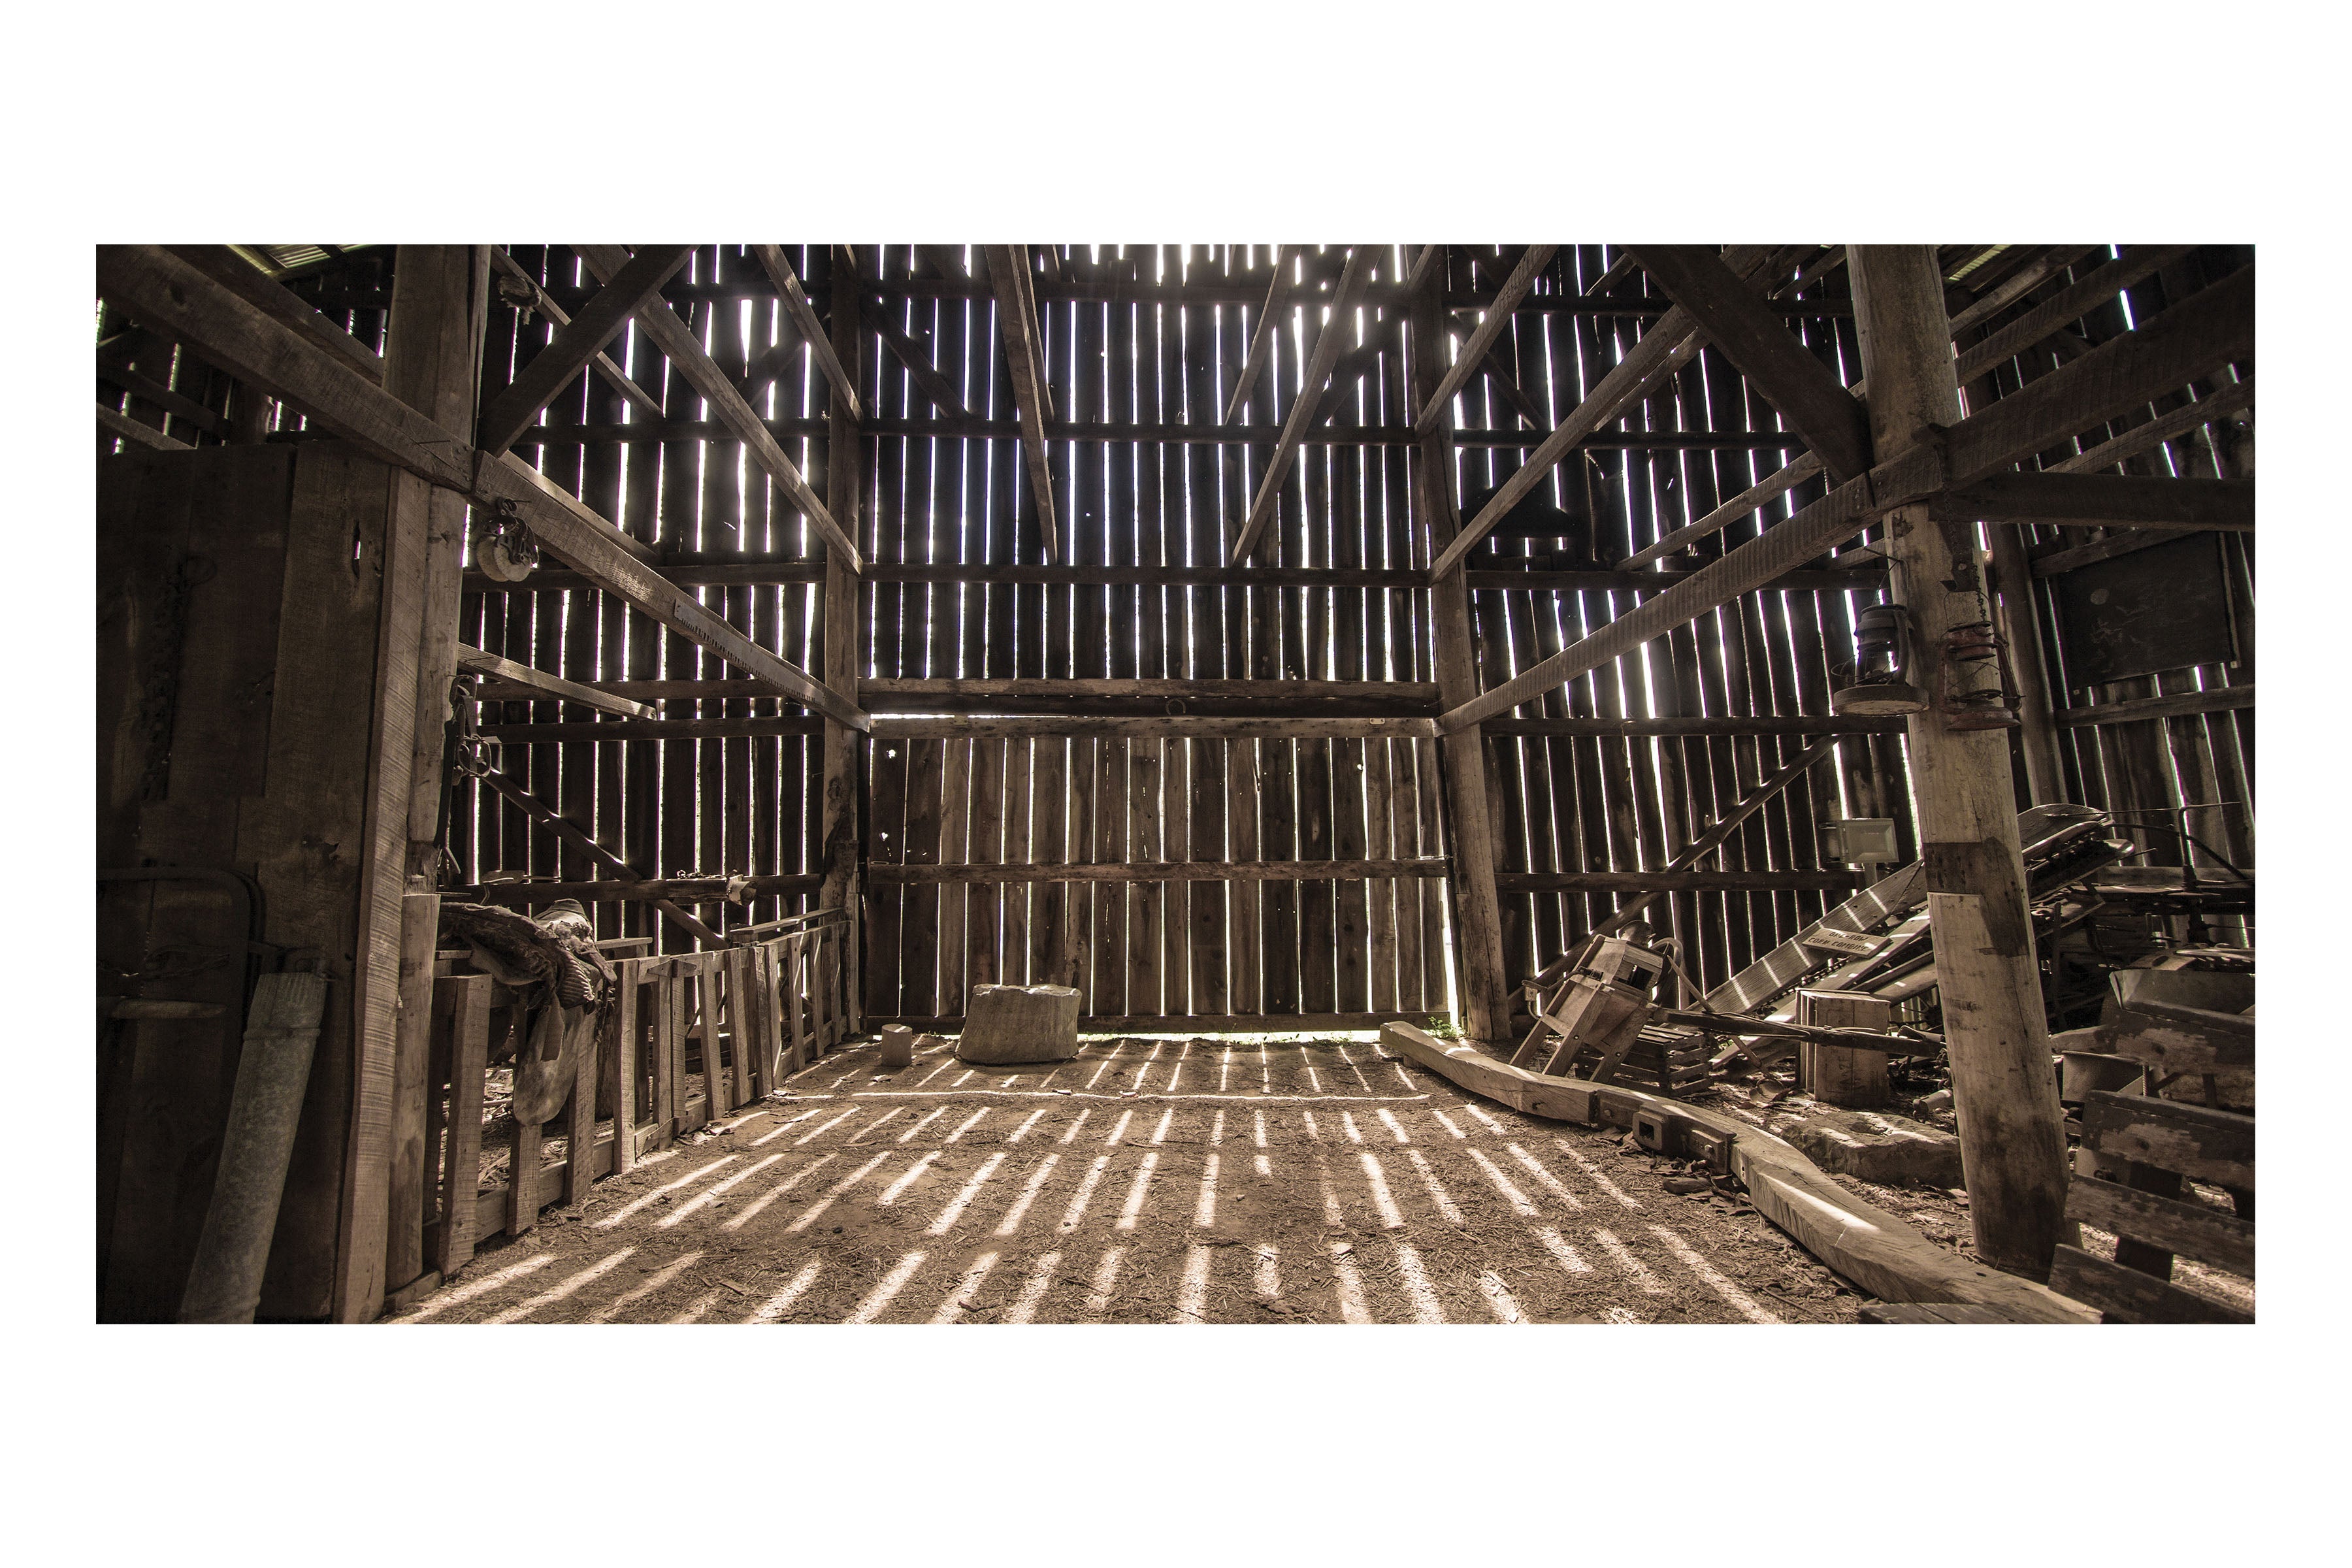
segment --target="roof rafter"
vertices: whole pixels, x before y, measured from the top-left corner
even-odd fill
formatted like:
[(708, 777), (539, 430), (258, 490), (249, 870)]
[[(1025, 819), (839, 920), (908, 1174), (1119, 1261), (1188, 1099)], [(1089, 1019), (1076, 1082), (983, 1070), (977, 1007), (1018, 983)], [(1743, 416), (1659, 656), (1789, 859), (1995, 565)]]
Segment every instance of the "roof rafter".
[(693, 252), (691, 246), (650, 247), (635, 258), (573, 318), (563, 325), (505, 390), (498, 395), (478, 418), (478, 447), (491, 457), (507, 451), (564, 387), (583, 373), (646, 301), (656, 297), (662, 285), (684, 267)]
[(1308, 428), (1315, 422), (1372, 270), (1377, 247), (1350, 246), (1328, 319), (1318, 334), (1300, 387), (1249, 513), (1232, 551), (1229, 563), (1238, 565), (1254, 552), (1279, 501), (1280, 491)]
[(1043, 355), (1042, 336), (1030, 279), (1029, 253), (1024, 246), (986, 246), (987, 268), (996, 299), (999, 327), (1007, 354), (1031, 490), (1035, 503), (1045, 559), (1051, 561), (1058, 552), (1058, 533), (1050, 467), (1045, 444), (1045, 424), (1052, 410)]

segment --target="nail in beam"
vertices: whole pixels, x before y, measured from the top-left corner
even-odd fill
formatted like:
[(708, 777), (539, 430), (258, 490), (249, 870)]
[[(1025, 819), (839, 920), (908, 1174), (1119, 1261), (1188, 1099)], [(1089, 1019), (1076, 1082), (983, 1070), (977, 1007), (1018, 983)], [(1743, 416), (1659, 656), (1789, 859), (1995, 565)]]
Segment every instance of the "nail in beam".
[[(2065, 1149), (2020, 853), (2006, 731), (1951, 731), (1931, 710), (1908, 720), (1912, 785), (1929, 895), (1927, 900), (1976, 1248), (1989, 1265), (2043, 1280), (2064, 1225)], [(1856, 246), (1849, 250), (1874, 442), (1880, 462), (1901, 457), (1927, 426), (1956, 424), (1960, 409), (1941, 279), (1929, 247)], [(1898, 507), (1885, 516), (1893, 597), (1910, 611), (1919, 648), (1932, 651), (1952, 626), (1991, 619), (1974, 572), (1954, 592), (1955, 560), (1927, 504)]]

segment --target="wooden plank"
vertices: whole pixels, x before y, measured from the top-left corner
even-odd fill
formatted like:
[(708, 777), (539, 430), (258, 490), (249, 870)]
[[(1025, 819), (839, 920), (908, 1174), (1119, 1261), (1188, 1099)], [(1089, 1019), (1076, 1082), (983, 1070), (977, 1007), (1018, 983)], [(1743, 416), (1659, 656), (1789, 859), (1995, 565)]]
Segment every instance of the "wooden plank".
[(427, 1103), (435, 1089), (430, 1072), (435, 1007), (434, 960), (440, 898), (430, 892), (410, 892), (403, 899), (400, 948), (399, 1005), (392, 1077), (391, 1171), (387, 1193), (385, 1289), (404, 1288), (425, 1271), (425, 1235), (430, 1194), (427, 1190)]
[(601, 1052), (608, 1047), (612, 1038), (613, 1014), (601, 1015), (597, 1026), (583, 1043), (575, 1061), (575, 1077), (566, 1110), (567, 1167), (561, 1180), (561, 1201), (566, 1207), (584, 1200), (592, 1175), (592, 1163), (582, 1154), (594, 1146), (597, 1128), (596, 1098)]
[(647, 301), (656, 299), (662, 287), (685, 266), (694, 251), (690, 246), (649, 247), (630, 260), (531, 360), (520, 375), (482, 411), (477, 428), (477, 450), (491, 458), (506, 452), (563, 388), (583, 373)]
[(2121, 724), (2254, 708), (2255, 686), (2251, 683), (2173, 695), (2120, 700), (2056, 710), (2052, 721), (2061, 728)]
[(1693, 246), (1637, 246), (1629, 247), (1635, 259), (1692, 318), (1763, 397), (1778, 409), (1823, 462), (1833, 479), (1843, 482), (1869, 469), (1872, 451), (1866, 414), (1847, 389), (1711, 248)]
[(1019, 419), (1018, 429), (1045, 558), (1050, 561), (1061, 552), (1052, 473), (1047, 457), (1045, 422), (1051, 413), (1048, 382), (1043, 359), (1043, 338), (1033, 294), (1025, 247), (992, 246), (984, 247)]
[(604, 1059), (604, 1092), (610, 1103), (616, 1135), (614, 1173), (625, 1173), (634, 1166), (638, 1084), (643, 1073), (641, 1048), (644, 1017), (639, 1007), (644, 974), (660, 960), (629, 959), (616, 963), (617, 988), (613, 1049)]
[(2155, 449), (2158, 446), (2252, 407), (2255, 399), (2255, 376), (2250, 370), (2238, 381), (2222, 383), (2193, 402), (2126, 430), (2053, 466), (2048, 472), (2094, 472), (2122, 464)]
[(1555, 245), (1529, 245), (1487, 308), (1486, 319), (1475, 330), (1423, 405), (1412, 424), (1417, 435), (1435, 429), (1455, 393), (1479, 370), (1510, 325), (1510, 317), (1559, 248)]
[[(165, 247), (172, 256), (234, 293), (238, 299), (332, 357), (338, 364), (373, 383), (381, 384), (384, 376), (384, 359), (280, 283), (268, 277), (226, 245), (186, 245)], [(163, 331), (162, 324), (133, 310), (142, 324)]]
[(1116, 741), (1191, 738), (1303, 740), (1433, 737), (1435, 721), (1428, 718), (1349, 718), (1092, 717), (1051, 715), (974, 716), (951, 715), (933, 717), (876, 717), (871, 721), (877, 741), (989, 738), (1087, 737)]
[(2249, 1221), (2204, 1205), (2159, 1196), (2113, 1182), (2078, 1173), (2070, 1182), (2065, 1217), (2252, 1279), (2255, 1276), (2254, 1226)]
[(865, 414), (856, 394), (855, 379), (845, 368), (832, 342), (830, 330), (815, 312), (781, 246), (754, 244), (748, 247), (772, 281), (786, 310), (831, 386), (842, 410), (853, 421), (863, 419)]
[(2058, 1246), (2050, 1274), (2051, 1289), (2105, 1313), (2109, 1321), (2152, 1323), (2253, 1323), (2252, 1315), (2197, 1295), (2137, 1270), (2122, 1266), (2073, 1246)]
[[(570, 322), (571, 315), (549, 295), (544, 286), (522, 268), (504, 247), (489, 247), (489, 259), (502, 275), (519, 283), (530, 291), (532, 310), (545, 316), (560, 329)], [(664, 417), (661, 402), (639, 385), (605, 353), (598, 353), (591, 361), (592, 369), (613, 388), (656, 423)]]
[[(863, 556), (736, 386), (704, 349), (700, 341), (667, 303), (656, 297), (635, 315), (653, 342), (709, 404), (711, 415), (744, 443), (746, 453), (781, 489), (856, 573), (863, 567)], [(609, 283), (627, 264), (628, 253), (619, 246), (576, 246), (584, 263), (601, 280)]]
[(1655, 542), (1618, 563), (1620, 570), (1632, 570), (1668, 557), (1702, 538), (1710, 537), (1745, 520), (1768, 502), (1822, 471), (1822, 461), (1818, 454), (1808, 452), (1693, 522), (1665, 533)]
[(1284, 271), (1289, 247), (1273, 246), (1272, 274), (1265, 295), (1253, 321), (1252, 332), (1236, 381), (1223, 412), (1222, 422), (1231, 426), (1238, 421), (1240, 409), (1248, 400), (1273, 352), (1276, 321), (1282, 316), (1288, 284)]
[(1970, 382), (2000, 364), (2047, 340), (2068, 323), (2078, 321), (2125, 290), (2199, 247), (2192, 246), (2158, 247), (2135, 246), (2003, 327), (1991, 332), (1959, 354), (1957, 374), (1962, 384)]
[(2175, 1173), (2190, 1180), (2226, 1188), (2251, 1191), (2254, 1188), (2254, 1119), (2248, 1115), (2149, 1097), (2093, 1091), (2084, 1103), (2084, 1142), (2100, 1153)]
[[(1569, 455), (1644, 396), (1654, 376), (1673, 368), (1696, 348), (1696, 321), (1679, 304), (1657, 321), (1595, 385), (1575, 410), (1565, 417), (1477, 513), (1433, 557), (1432, 580), (1443, 580)], [(1762, 247), (1737, 247), (1726, 256), (1736, 274), (1746, 277), (1769, 258)]]
[(461, 645), (457, 648), (457, 668), (490, 677), (496, 685), (483, 687), (479, 700), (487, 702), (531, 700), (509, 694), (506, 688), (573, 702), (625, 717), (656, 719), (660, 710), (651, 705), (612, 695), (594, 687), (565, 679), (482, 649)]
[(130, 447), (174, 452), (193, 450), (187, 444), (173, 438), (159, 429), (135, 421), (99, 402), (96, 405), (97, 425), (101, 431), (124, 440)]
[(452, 1037), (448, 1150), (442, 1187), (442, 1222), (435, 1235), (432, 1266), (446, 1281), (471, 1260), (475, 1246), (484, 1091), (488, 1068), (490, 998), (497, 983), (486, 975), (436, 981), (436, 994), (447, 996)]
[(542, 1181), (543, 1130), (541, 1124), (517, 1122), (511, 1129), (507, 1217), (503, 1232), (509, 1237), (523, 1235), (535, 1226), (540, 1210), (544, 1206)]
[(1331, 307), (1331, 315), (1319, 332), (1299, 388), (1254, 500), (1228, 557), (1229, 564), (1237, 566), (1254, 553), (1274, 513), (1307, 427), (1313, 423), (1339, 358), (1355, 324), (1353, 319), (1374, 265), (1376, 247), (1352, 247)]
[(1939, 520), (2167, 530), (2253, 531), (2255, 510), (2253, 479), (2180, 479), (2047, 471), (2021, 471), (1999, 474), (1945, 493), (1930, 503), (1930, 515)]
[(1135, 883), (1231, 881), (1248, 882), (1320, 880), (1401, 877), (1444, 878), (1449, 863), (1441, 858), (1375, 860), (1123, 861), (1068, 864), (933, 865), (872, 865), (869, 878), (877, 887), (896, 885), (1022, 884), (1066, 882)]

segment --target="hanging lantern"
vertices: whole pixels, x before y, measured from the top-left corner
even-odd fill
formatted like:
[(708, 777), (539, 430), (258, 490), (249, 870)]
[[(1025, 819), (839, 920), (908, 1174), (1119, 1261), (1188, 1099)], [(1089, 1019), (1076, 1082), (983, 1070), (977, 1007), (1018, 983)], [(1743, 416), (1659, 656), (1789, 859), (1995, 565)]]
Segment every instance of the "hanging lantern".
[(1880, 605), (1863, 610), (1856, 620), (1857, 659), (1848, 682), (1832, 693), (1832, 710), (1834, 714), (1865, 716), (1908, 714), (1924, 710), (1928, 704), (1926, 694), (1913, 680), (1916, 658), (1907, 612), (1898, 605)]

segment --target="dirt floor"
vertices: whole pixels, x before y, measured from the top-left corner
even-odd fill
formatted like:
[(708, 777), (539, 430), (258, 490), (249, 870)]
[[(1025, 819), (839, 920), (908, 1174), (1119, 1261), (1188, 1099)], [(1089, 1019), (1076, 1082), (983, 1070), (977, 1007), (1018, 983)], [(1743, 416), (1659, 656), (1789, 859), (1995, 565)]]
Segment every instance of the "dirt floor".
[(831, 1056), (751, 1110), (595, 1187), (575, 1209), (550, 1209), (524, 1237), (487, 1246), (457, 1279), (391, 1320), (401, 1322), (1706, 1322), (1853, 1321), (1861, 1300), (1731, 1191), (1670, 1192), (1701, 1178), (1614, 1133), (1529, 1118), (1471, 1096), (1379, 1048), (1370, 1035), (1323, 1038), (1097, 1037), (1055, 1068), (971, 1069), (938, 1047), (897, 1074), (877, 1074), (872, 1042)]

